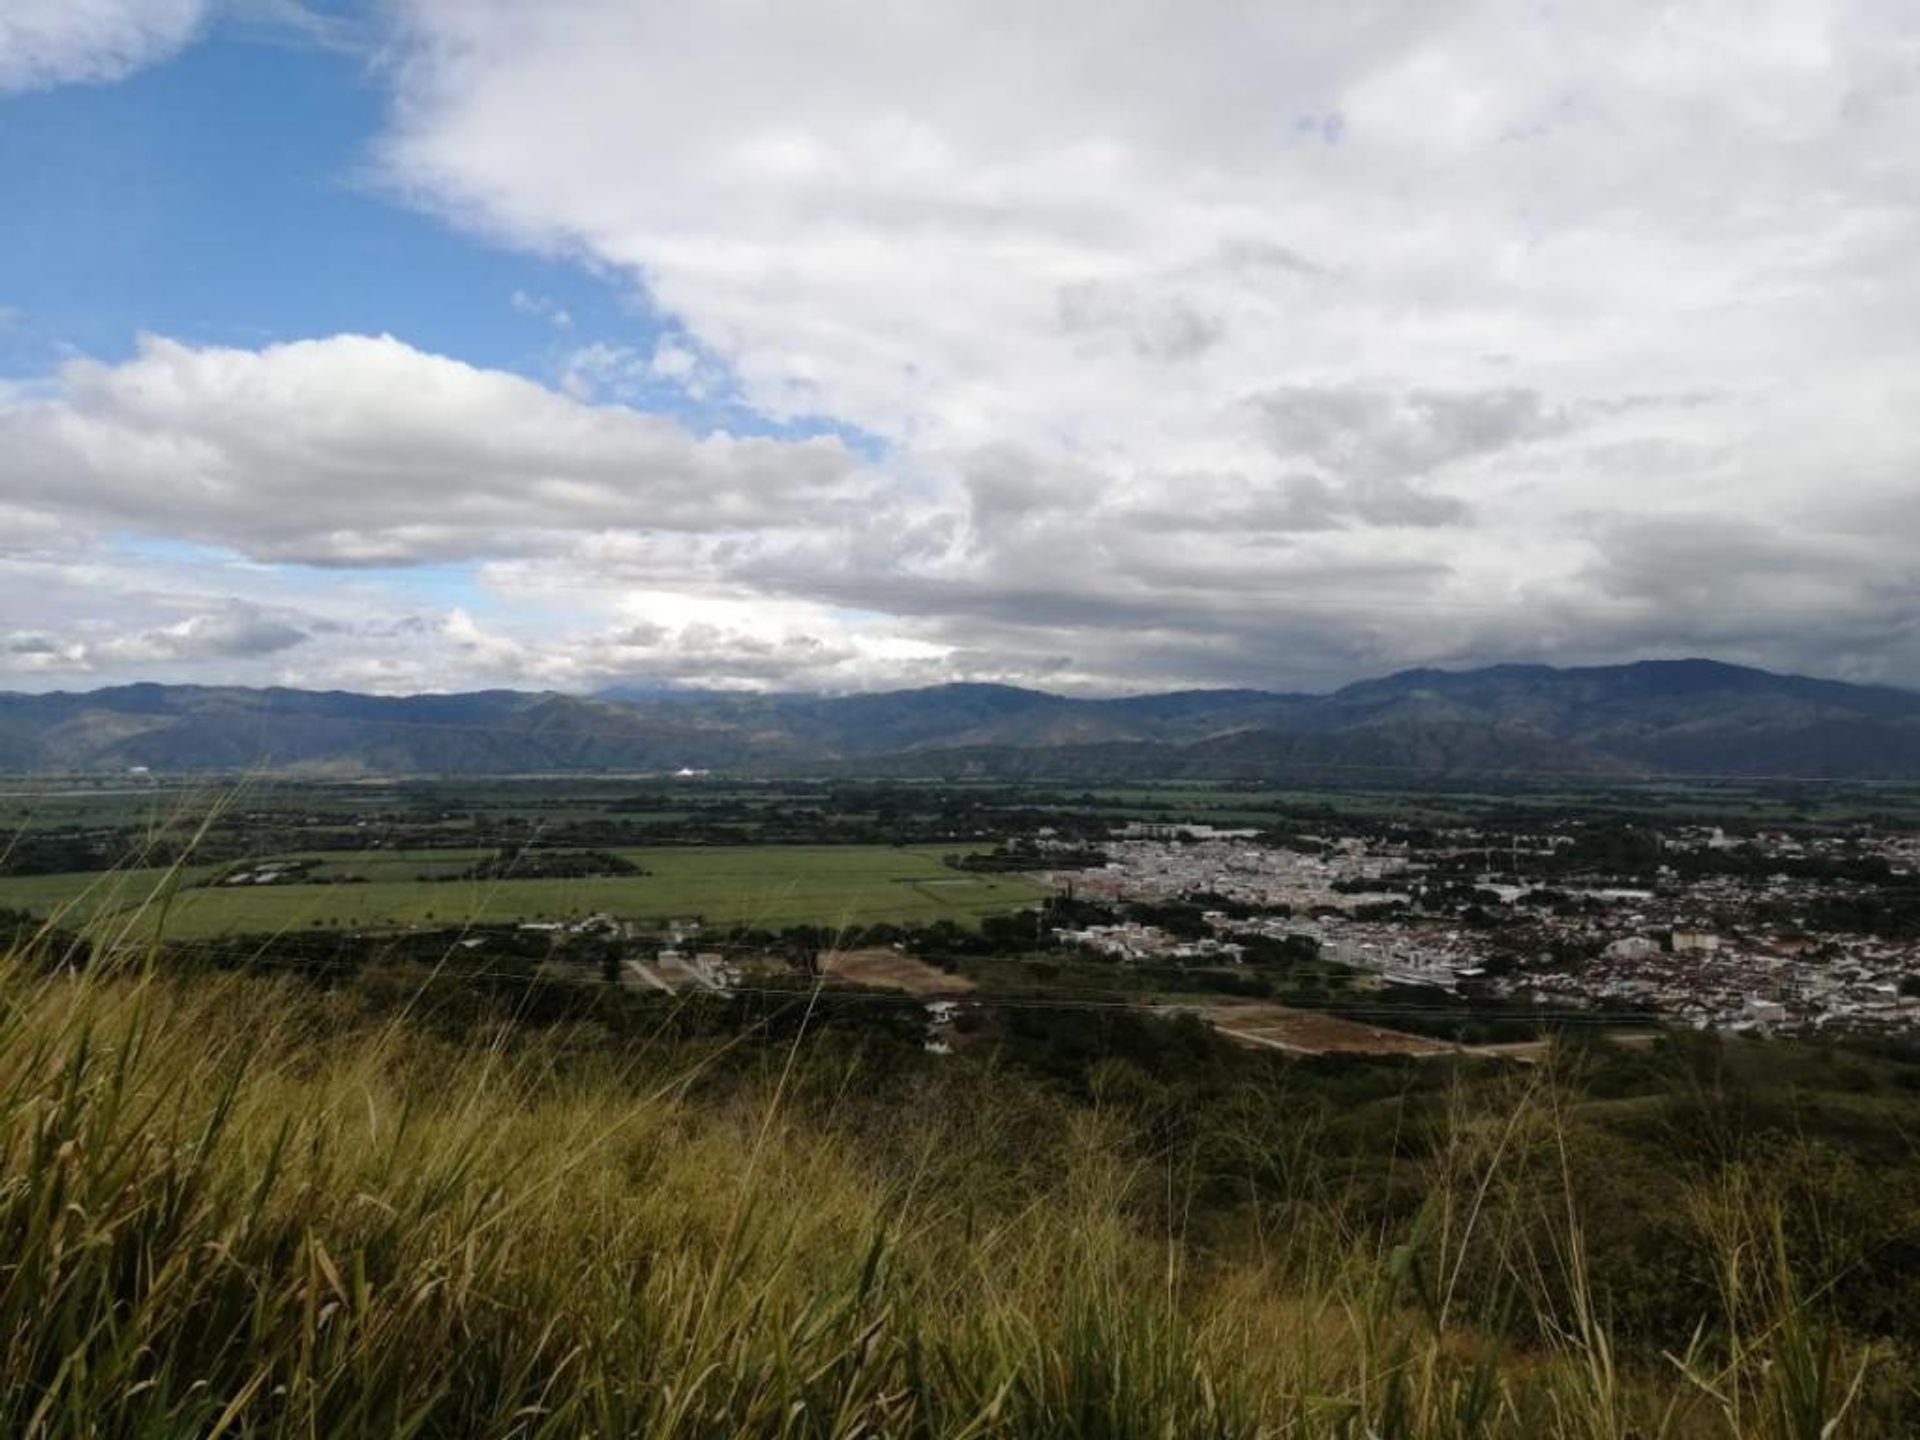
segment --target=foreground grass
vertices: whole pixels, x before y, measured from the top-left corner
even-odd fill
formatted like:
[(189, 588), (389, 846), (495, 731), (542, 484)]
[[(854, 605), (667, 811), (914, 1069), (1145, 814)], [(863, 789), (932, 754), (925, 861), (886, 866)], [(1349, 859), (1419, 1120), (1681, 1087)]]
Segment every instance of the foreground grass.
[[(800, 1044), (742, 1066), (725, 1041), (589, 1051), (558, 1029), (447, 1036), (418, 996), (390, 1007), (285, 981), (231, 975), (49, 974), (16, 957), (0, 963), (0, 1434), (29, 1435), (809, 1436), (1812, 1436), (1901, 1434), (1871, 1351), (1821, 1323), (1817, 1298), (1797, 1293), (1761, 1185), (1732, 1178), (1695, 1196), (1723, 1299), (1687, 1352), (1630, 1364), (1617, 1353), (1586, 1277), (1576, 1194), (1529, 1178), (1515, 1156), (1553, 1157), (1558, 1124), (1549, 1083), (1519, 1078), (1505, 1112), (1460, 1114), (1427, 1179), (1431, 1202), (1395, 1236), (1352, 1234), (1335, 1199), (1305, 1194), (1286, 1229), (1204, 1253), (1185, 1239), (1175, 1165), (1146, 1157), (1106, 1112), (1053, 1103), (1029, 1084), (875, 1096), (857, 1058)], [(1470, 1292), (1531, 1315), (1524, 1346), (1496, 1345), (1491, 1313)], [(1307, 1138), (1250, 1135), (1268, 1164), (1286, 1166)]]

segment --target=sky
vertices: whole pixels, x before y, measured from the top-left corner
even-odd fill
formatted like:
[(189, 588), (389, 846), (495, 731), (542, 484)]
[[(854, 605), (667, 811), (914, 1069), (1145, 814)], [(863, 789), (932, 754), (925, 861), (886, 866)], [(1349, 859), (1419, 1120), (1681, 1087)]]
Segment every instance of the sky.
[(1920, 9), (1905, 0), (1346, 0), (1052, 2), (651, 0), (0, 0), (0, 690), (88, 689), (137, 679), (409, 691), (637, 686), (846, 691), (982, 679), (1092, 695), (1215, 685), (1314, 691), (1411, 665), (1588, 664), (1695, 655), (1851, 680), (1920, 685)]

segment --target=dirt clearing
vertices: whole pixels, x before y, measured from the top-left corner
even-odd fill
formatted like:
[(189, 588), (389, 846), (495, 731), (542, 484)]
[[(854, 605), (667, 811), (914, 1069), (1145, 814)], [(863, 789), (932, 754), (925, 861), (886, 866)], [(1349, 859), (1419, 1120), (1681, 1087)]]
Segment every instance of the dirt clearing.
[(1374, 1026), (1318, 1012), (1297, 1010), (1270, 1004), (1205, 1006), (1199, 1013), (1221, 1033), (1243, 1043), (1307, 1055), (1342, 1053), (1432, 1055), (1455, 1052), (1460, 1048), (1444, 1041)]
[(886, 947), (827, 952), (821, 959), (822, 972), (827, 977), (857, 984), (903, 990), (913, 994), (934, 996), (966, 994), (976, 989), (973, 981), (939, 969), (913, 957)]

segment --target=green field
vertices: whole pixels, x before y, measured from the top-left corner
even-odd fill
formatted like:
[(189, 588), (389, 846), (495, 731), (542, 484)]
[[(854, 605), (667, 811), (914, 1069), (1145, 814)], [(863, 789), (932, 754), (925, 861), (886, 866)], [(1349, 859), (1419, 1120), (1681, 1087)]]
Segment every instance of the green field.
[[(356, 930), (388, 930), (411, 926), (563, 919), (602, 912), (642, 922), (699, 916), (707, 923), (766, 927), (950, 920), (965, 924), (1037, 903), (1044, 888), (1024, 876), (964, 874), (942, 864), (942, 855), (962, 847), (772, 847), (644, 848), (618, 852), (650, 872), (642, 876), (428, 883), (415, 878), (456, 858), (450, 851), (328, 857), (330, 869), (367, 875), (366, 883), (277, 885), (254, 888), (181, 888), (165, 911), (164, 932), (173, 939), (205, 939), (231, 934), (260, 934), (322, 926)], [(0, 879), (0, 906), (45, 914), (66, 910), (68, 922), (126, 920), (145, 907), (156, 921), (161, 910), (150, 902), (163, 872), (134, 871), (115, 876), (80, 874)]]

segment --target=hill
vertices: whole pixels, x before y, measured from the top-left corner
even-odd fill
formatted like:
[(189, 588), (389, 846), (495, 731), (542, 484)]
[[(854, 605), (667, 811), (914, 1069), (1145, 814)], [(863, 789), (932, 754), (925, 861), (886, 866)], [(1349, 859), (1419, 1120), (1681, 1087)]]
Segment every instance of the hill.
[(47, 964), (46, 954), (0, 951), (0, 1217), (10, 1244), (0, 1304), (0, 1428), (19, 1436), (785, 1437), (989, 1437), (993, 1440), (1534, 1437), (1877, 1437), (1915, 1434), (1916, 1164), (1910, 1145), (1920, 1067), (1910, 1055), (1678, 1035), (1643, 1053), (1571, 1036), (1543, 1067), (1437, 1060), (1335, 1065), (1228, 1047), (1193, 1020), (1027, 1008), (983, 1015), (965, 1047), (928, 1054), (919, 1005), (809, 1003), (806, 991), (681, 1000), (497, 969), (457, 976), (392, 957), (321, 977)]
[(1570, 773), (1601, 778), (1782, 775), (1869, 779), (1920, 779), (1920, 693), (1767, 672), (1699, 659), (1578, 668), (1512, 664), (1467, 671), (1410, 670), (1317, 696), (1240, 689), (1084, 700), (1002, 685), (960, 684), (848, 697), (681, 692), (585, 696), (507, 691), (388, 697), (337, 692), (138, 684), (82, 694), (0, 695), (0, 769), (18, 772), (283, 769), (326, 774), (476, 774), (623, 770), (859, 767), (875, 773), (1095, 779), (1155, 777), (1263, 778), (1398, 772), (1431, 777)]

